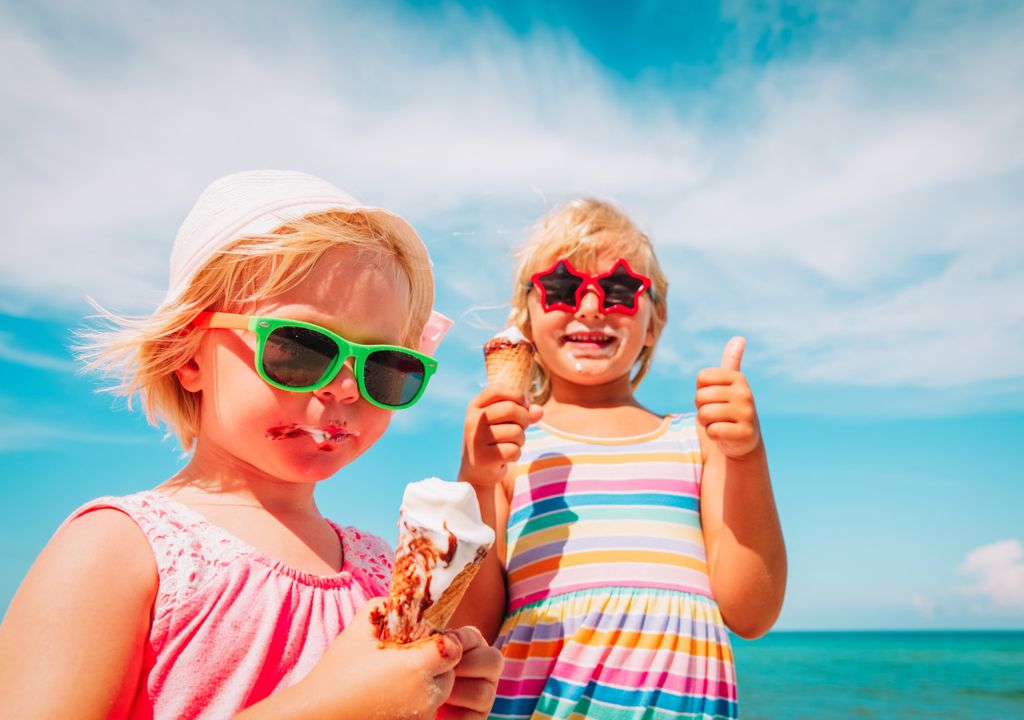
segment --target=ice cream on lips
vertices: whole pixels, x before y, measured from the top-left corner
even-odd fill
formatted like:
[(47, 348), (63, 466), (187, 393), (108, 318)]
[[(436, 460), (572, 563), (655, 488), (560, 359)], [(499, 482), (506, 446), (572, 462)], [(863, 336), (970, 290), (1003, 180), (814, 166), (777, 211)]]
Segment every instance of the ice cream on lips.
[(310, 437), (317, 445), (321, 445), (329, 441), (338, 442), (352, 436), (358, 436), (358, 432), (350, 430), (342, 425), (311, 426), (294, 423), (289, 423), (283, 425), (275, 426), (267, 430), (266, 435), (269, 439), (280, 440), (306, 436)]

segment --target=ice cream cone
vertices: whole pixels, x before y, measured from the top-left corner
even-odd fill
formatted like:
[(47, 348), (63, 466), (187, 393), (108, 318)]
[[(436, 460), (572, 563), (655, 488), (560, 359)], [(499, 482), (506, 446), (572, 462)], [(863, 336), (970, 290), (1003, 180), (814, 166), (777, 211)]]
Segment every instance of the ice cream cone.
[(494, 531), (481, 521), (476, 497), (469, 485), (430, 478), (406, 487), (399, 523), (399, 540), (388, 599), (384, 611), (375, 619), (380, 639), (405, 644), (444, 630), (494, 540)]
[(483, 349), (488, 380), (489, 384), (501, 384), (523, 392), (528, 390), (532, 372), (534, 347), (516, 328), (509, 328), (488, 340)]
[(448, 623), (482, 564), (483, 559), (486, 554), (485, 548), (478, 555), (477, 559), (465, 567), (436, 602), (424, 611), (422, 619), (423, 624), (431, 632), (440, 632), (446, 629)]

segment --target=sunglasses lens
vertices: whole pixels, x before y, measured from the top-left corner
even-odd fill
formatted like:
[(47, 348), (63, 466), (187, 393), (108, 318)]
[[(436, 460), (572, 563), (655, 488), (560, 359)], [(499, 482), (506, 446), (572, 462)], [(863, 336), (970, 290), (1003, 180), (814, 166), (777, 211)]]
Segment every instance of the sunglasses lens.
[(643, 281), (632, 275), (624, 268), (620, 266), (610, 277), (601, 278), (598, 282), (604, 293), (604, 310), (618, 305), (631, 309), (635, 307), (639, 289), (643, 286)]
[(268, 377), (284, 386), (300, 388), (312, 386), (320, 380), (337, 357), (339, 352), (337, 344), (329, 337), (317, 331), (301, 327), (285, 326), (274, 329), (267, 337), (262, 355), (262, 367)]
[(411, 354), (393, 350), (378, 350), (371, 353), (366, 357), (363, 368), (364, 384), (367, 394), (380, 404), (392, 407), (397, 407), (407, 404), (415, 398), (425, 382), (426, 370), (422, 361)]
[(575, 307), (576, 303), (576, 294), (583, 280), (578, 276), (570, 272), (564, 263), (559, 263), (555, 269), (537, 278), (537, 282), (543, 289), (544, 307), (547, 309), (560, 304)]

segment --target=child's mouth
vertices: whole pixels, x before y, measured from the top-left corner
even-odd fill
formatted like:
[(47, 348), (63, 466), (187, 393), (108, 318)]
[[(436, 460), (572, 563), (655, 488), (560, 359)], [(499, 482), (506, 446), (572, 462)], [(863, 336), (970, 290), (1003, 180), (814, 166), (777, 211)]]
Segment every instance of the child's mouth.
[(579, 332), (569, 333), (562, 336), (562, 344), (570, 347), (581, 350), (591, 349), (596, 350), (603, 349), (615, 343), (616, 338), (605, 333), (593, 331)]
[(290, 423), (271, 427), (266, 432), (266, 438), (273, 440), (280, 440), (301, 437), (309, 437), (322, 450), (328, 451), (333, 449), (333, 445), (349, 438), (358, 437), (358, 432), (350, 431), (343, 426), (333, 424), (322, 426), (313, 426)]

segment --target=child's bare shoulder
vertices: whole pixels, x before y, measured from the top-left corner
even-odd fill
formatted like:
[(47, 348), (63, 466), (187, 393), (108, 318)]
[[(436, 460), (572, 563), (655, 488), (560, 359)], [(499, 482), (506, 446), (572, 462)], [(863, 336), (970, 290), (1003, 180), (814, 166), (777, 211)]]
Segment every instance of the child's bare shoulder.
[(113, 577), (120, 584), (136, 580), (140, 586), (151, 588), (155, 591), (157, 580), (156, 565), (149, 542), (136, 522), (122, 511), (109, 507), (99, 507), (76, 516), (63, 525), (44, 550), (37, 563), (60, 570), (63, 577)]
[[(42, 708), (46, 717), (70, 717), (87, 708), (128, 704), (137, 686), (151, 610), (157, 587), (155, 564), (144, 535), (129, 517), (115, 509), (101, 509), (79, 516), (64, 524), (42, 551), (11, 602), (3, 624), (0, 692), (5, 716), (38, 716)], [(81, 666), (89, 667), (89, 683), (81, 683)]]

